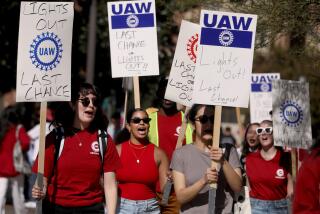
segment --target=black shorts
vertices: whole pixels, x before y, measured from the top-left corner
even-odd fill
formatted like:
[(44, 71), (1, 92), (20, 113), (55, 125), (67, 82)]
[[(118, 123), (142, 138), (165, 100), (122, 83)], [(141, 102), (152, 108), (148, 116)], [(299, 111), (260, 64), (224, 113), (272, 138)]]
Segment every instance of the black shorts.
[(55, 204), (52, 203), (47, 200), (43, 200), (42, 207), (42, 213), (45, 214), (104, 214), (104, 207), (103, 203), (97, 203), (89, 206), (73, 207), (66, 207)]

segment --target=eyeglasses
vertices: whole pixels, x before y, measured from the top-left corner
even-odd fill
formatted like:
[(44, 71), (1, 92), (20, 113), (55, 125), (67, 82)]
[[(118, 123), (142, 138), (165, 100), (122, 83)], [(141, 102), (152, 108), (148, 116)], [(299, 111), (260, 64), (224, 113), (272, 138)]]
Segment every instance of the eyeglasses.
[(136, 117), (132, 118), (129, 120), (135, 124), (139, 124), (142, 120), (145, 124), (149, 124), (149, 123), (151, 120), (151, 118), (146, 118), (148, 117), (144, 118), (141, 118)]
[(208, 117), (207, 115), (204, 115), (200, 116), (196, 118), (195, 117), (195, 121), (199, 121), (201, 124), (205, 124), (206, 123), (210, 120), (211, 123), (214, 123), (214, 116), (213, 115)]
[(262, 127), (260, 127), (256, 129), (256, 133), (259, 135), (261, 135), (265, 133), (266, 134), (272, 134), (273, 129), (271, 128), (273, 127), (264, 127), (266, 128)]
[(80, 101), (84, 107), (88, 107), (90, 103), (90, 99), (91, 101), (93, 105), (93, 106), (97, 107), (98, 103), (97, 99), (91, 99), (87, 97), (78, 99)]

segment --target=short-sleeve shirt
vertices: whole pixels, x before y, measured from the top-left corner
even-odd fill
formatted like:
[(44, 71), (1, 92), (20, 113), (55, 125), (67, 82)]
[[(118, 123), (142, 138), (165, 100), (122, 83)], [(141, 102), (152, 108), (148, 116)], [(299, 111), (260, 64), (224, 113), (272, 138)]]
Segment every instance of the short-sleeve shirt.
[(290, 153), (284, 152), (277, 150), (275, 157), (270, 160), (265, 160), (261, 155), (260, 151), (249, 154), (246, 159), (246, 171), (250, 186), (250, 197), (262, 200), (279, 200), (285, 198), (287, 194), (287, 185), (288, 181), (287, 176), (290, 170), (290, 166), (291, 162), (290, 157)]
[[(101, 173), (103, 168), (103, 172), (113, 172), (121, 166), (120, 158), (110, 136), (108, 135), (107, 149), (104, 155), (103, 167), (102, 165), (100, 156), (97, 135), (98, 137), (97, 131), (93, 132), (89, 132), (88, 130), (83, 130), (74, 135), (65, 137), (63, 149), (61, 154), (56, 163), (54, 159), (55, 152), (55, 148), (54, 144), (56, 140), (54, 132), (51, 132), (46, 138), (45, 163), (45, 167), (44, 176), (49, 178), (47, 193), (50, 202), (63, 206), (70, 207), (85, 206), (94, 205), (92, 204), (103, 202), (103, 189), (100, 183)], [(34, 166), (33, 171), (37, 171), (37, 160)]]
[[(196, 182), (203, 177), (206, 172), (207, 168), (211, 168), (211, 160), (209, 154), (200, 150), (193, 144), (189, 144), (182, 147), (178, 149), (174, 152), (171, 164), (171, 168), (174, 170), (184, 174), (185, 178), (186, 186), (190, 186)], [(218, 186), (216, 194), (216, 204), (215, 202), (216, 209), (216, 213), (222, 214), (232, 213), (233, 201), (233, 193), (226, 181), (222, 168), (221, 168), (219, 172), (218, 182)], [(181, 213), (186, 214), (193, 214), (195, 213), (200, 214), (208, 212), (208, 207), (209, 185), (206, 185), (198, 194), (196, 197), (187, 203), (181, 206)], [(236, 150), (233, 146), (230, 151), (229, 157), (229, 161), (228, 161), (233, 168), (240, 168), (240, 164), (238, 155)]]

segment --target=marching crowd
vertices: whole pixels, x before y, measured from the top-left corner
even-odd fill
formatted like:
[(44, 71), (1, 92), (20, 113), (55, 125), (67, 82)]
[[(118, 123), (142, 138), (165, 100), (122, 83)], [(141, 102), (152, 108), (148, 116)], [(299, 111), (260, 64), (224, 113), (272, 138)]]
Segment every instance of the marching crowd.
[[(274, 145), (272, 121), (267, 120), (247, 125), (240, 155), (232, 141), (221, 141), (220, 148), (212, 148), (214, 113), (214, 106), (195, 104), (186, 115), (178, 109), (175, 102), (164, 99), (165, 88), (168, 81), (164, 78), (160, 81), (157, 93), (159, 104), (158, 109), (133, 109), (127, 113), (125, 129), (119, 132), (114, 139), (107, 133), (108, 121), (101, 108), (101, 97), (97, 88), (93, 85), (85, 83), (76, 86), (72, 91), (71, 103), (63, 103), (55, 110), (53, 120), (50, 125), (52, 131), (46, 136), (44, 182), (43, 189), (33, 182), (32, 197), (37, 200), (42, 199), (42, 213), (119, 213), (123, 214), (158, 213), (190, 213), (195, 214), (208, 213), (210, 184), (217, 183), (215, 202), (215, 213), (251, 213), (255, 214), (274, 213), (314, 213), (320, 213), (320, 142), (316, 141), (311, 152), (304, 160), (298, 173), (296, 184), (292, 175), (292, 166), (290, 153)], [(13, 152), (16, 142), (20, 143), (22, 151), (26, 152), (29, 148), (30, 139), (24, 127), (17, 129), (20, 123), (13, 107), (8, 107), (1, 113), (0, 126), (0, 213), (4, 213), (6, 201), (6, 189), (11, 185), (15, 213), (25, 213), (23, 190), (23, 174), (18, 172), (14, 163)], [(176, 146), (180, 128), (185, 115), (189, 121), (182, 147)], [(166, 203), (164, 203), (166, 188), (168, 182), (174, 183)], [(37, 158), (32, 168), (33, 173), (37, 173), (38, 165)], [(212, 161), (219, 163), (217, 168), (211, 166)]]

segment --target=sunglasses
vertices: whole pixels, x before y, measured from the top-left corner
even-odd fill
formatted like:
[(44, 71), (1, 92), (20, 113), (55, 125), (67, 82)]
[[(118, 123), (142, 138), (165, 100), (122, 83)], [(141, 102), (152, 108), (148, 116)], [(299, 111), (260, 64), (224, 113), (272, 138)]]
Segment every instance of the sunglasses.
[(201, 124), (205, 124), (206, 123), (210, 120), (211, 123), (214, 123), (214, 116), (213, 115), (208, 117), (207, 115), (204, 115), (200, 116), (196, 118), (195, 117), (195, 121), (199, 121)]
[(151, 120), (151, 118), (147, 118), (146, 116), (146, 118), (142, 118), (134, 117), (135, 118), (131, 118), (130, 121), (135, 124), (139, 124), (142, 120), (145, 124), (149, 124), (149, 123)]
[(90, 99), (91, 101), (93, 105), (93, 106), (97, 107), (98, 103), (97, 99), (91, 99), (87, 97), (78, 99), (80, 101), (84, 107), (88, 107), (90, 103)]
[(265, 133), (266, 134), (272, 134), (273, 129), (271, 128), (273, 127), (268, 127), (262, 128), (264, 127), (260, 127), (256, 129), (256, 133), (259, 135), (261, 135)]

